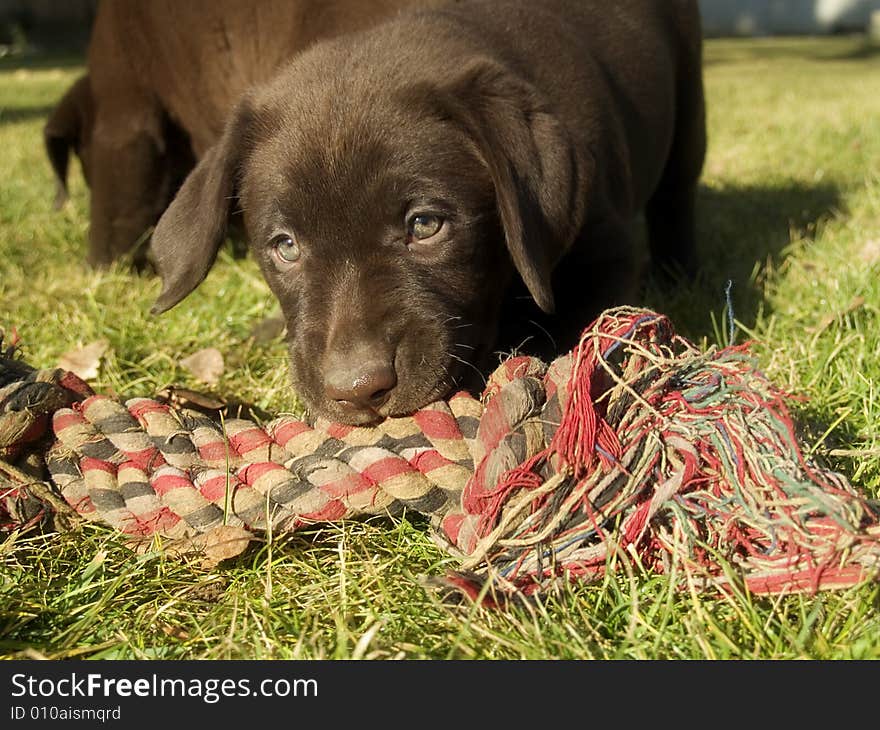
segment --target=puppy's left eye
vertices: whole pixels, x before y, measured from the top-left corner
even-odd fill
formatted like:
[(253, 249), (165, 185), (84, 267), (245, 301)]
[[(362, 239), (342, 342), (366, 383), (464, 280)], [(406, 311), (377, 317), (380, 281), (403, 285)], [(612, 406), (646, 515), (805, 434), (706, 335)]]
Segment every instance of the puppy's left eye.
[(407, 222), (407, 232), (409, 239), (417, 241), (424, 241), (438, 234), (443, 226), (444, 220), (439, 216), (431, 214), (417, 214), (409, 218)]
[(300, 247), (295, 238), (291, 234), (282, 233), (273, 237), (270, 243), (272, 251), (277, 263), (285, 266), (295, 263), (299, 260), (301, 253)]

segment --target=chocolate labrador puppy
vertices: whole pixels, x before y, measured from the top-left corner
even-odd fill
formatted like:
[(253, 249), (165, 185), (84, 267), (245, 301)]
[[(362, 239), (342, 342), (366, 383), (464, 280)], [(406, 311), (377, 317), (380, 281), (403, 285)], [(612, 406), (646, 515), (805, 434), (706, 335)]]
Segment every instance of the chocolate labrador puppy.
[(135, 265), (142, 265), (145, 247), (138, 248), (199, 158), (220, 138), (227, 115), (240, 95), (250, 86), (268, 79), (283, 62), (318, 40), (366, 28), (405, 7), (426, 4), (427, 0), (191, 0), (150, 0), (146, 2), (102, 0), (98, 7), (88, 48), (88, 74), (73, 83), (49, 116), (44, 127), (44, 144), (56, 178), (56, 209), (67, 199), (67, 178), (70, 150), (78, 156), (90, 193), (89, 263), (102, 267), (130, 254)]
[(153, 312), (174, 307), (205, 279), (221, 244), (230, 207), (242, 208), (251, 249), (286, 318), (295, 390), (314, 414), (355, 425), (410, 412), (461, 385), (469, 371), (489, 366), (492, 348), (510, 345), (498, 336), (529, 320), (548, 331), (558, 352), (569, 348), (600, 308), (632, 298), (637, 270), (632, 222), (644, 209), (654, 264), (689, 271), (694, 265), (693, 199), (705, 152), (700, 23), (696, 0), (466, 0), (437, 9), (403, 14), (368, 31), (317, 44), (242, 98), (219, 140), (190, 175), (155, 229), (151, 249), (164, 285)]

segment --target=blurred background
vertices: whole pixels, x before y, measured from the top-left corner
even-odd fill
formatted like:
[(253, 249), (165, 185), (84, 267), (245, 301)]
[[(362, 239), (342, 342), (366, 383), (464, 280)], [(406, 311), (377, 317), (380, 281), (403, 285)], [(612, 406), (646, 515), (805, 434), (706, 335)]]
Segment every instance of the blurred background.
[[(880, 0), (699, 0), (703, 14), (705, 36), (711, 37), (786, 35), (813, 35), (864, 32), (880, 38)], [(29, 49), (43, 53), (54, 51), (65, 52), (84, 50), (98, 0), (0, 0), (0, 56), (25, 52)]]
[(805, 35), (858, 32), (877, 32), (880, 21), (880, 0), (700, 0), (705, 36)]
[(61, 53), (84, 52), (97, 5), (99, 0), (0, 0), (0, 57), (36, 52), (42, 54), (56, 52)]

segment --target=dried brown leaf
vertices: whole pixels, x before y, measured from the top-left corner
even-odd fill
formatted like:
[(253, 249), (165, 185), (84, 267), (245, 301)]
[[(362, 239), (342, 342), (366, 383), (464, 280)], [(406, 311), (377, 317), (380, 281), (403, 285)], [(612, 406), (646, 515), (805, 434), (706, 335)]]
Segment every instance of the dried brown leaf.
[(101, 359), (109, 348), (109, 342), (104, 338), (79, 348), (72, 349), (64, 353), (59, 360), (58, 367), (72, 372), (84, 380), (94, 379), (98, 374)]
[(159, 622), (158, 626), (165, 635), (180, 641), (186, 641), (191, 638), (189, 632), (179, 626), (177, 626), (164, 622)]
[(264, 318), (255, 324), (251, 330), (251, 336), (257, 344), (265, 344), (282, 336), (285, 331), (286, 325), (284, 319), (280, 316), (270, 316)]
[(213, 395), (177, 386), (169, 386), (158, 391), (155, 396), (163, 401), (182, 408), (192, 408), (202, 410), (218, 411), (226, 406), (227, 402)]
[(207, 384), (216, 384), (224, 371), (224, 362), (222, 354), (215, 348), (205, 348), (179, 361), (180, 365), (191, 373), (198, 380)]
[(227, 525), (221, 525), (193, 538), (193, 544), (202, 549), (202, 567), (208, 569), (216, 567), (221, 561), (238, 556), (246, 549), (254, 535), (244, 528)]
[(158, 542), (154, 536), (130, 539), (128, 546), (138, 554), (145, 554), (158, 548), (165, 556), (199, 560), (202, 568), (211, 570), (222, 561), (240, 555), (254, 538), (253, 534), (243, 528), (226, 525), (222, 525), (194, 536), (180, 537), (161, 537)]
[(870, 265), (880, 261), (880, 239), (871, 239), (863, 244), (859, 253), (859, 258), (865, 263)]

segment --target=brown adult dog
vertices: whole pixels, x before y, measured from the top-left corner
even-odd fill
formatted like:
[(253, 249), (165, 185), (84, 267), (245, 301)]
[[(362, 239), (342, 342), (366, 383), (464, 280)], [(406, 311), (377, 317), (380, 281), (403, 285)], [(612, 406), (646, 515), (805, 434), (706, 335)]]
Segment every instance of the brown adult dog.
[(97, 11), (87, 54), (88, 74), (73, 84), (50, 115), (44, 128), (46, 149), (56, 177), (56, 208), (67, 199), (67, 177), (70, 149), (78, 155), (90, 190), (90, 241), (88, 259), (93, 265), (106, 265), (126, 254), (133, 254), (136, 264), (142, 264), (145, 248), (132, 250), (149, 232), (198, 158), (219, 139), (227, 116), (242, 92), (270, 76), (284, 60), (314, 42), (368, 26), (419, 0), (253, 0), (150, 0), (146, 2), (102, 0)]
[(533, 317), (523, 307), (533, 301), (543, 312), (558, 350), (568, 349), (598, 308), (632, 297), (636, 271), (630, 223), (645, 208), (654, 263), (688, 270), (694, 266), (693, 203), (705, 149), (700, 17), (694, 0), (548, 0), (544, 1), (484, 0), (402, 15), (373, 29), (312, 47), (241, 101), (217, 145), (200, 162), (158, 224), (151, 245), (164, 288), (153, 310), (159, 313), (177, 304), (206, 277), (221, 243), (230, 206), (242, 207), (251, 248), (286, 318), (295, 389), (314, 413), (353, 424), (409, 412), (456, 387), (472, 365), (485, 366), (499, 327)]

